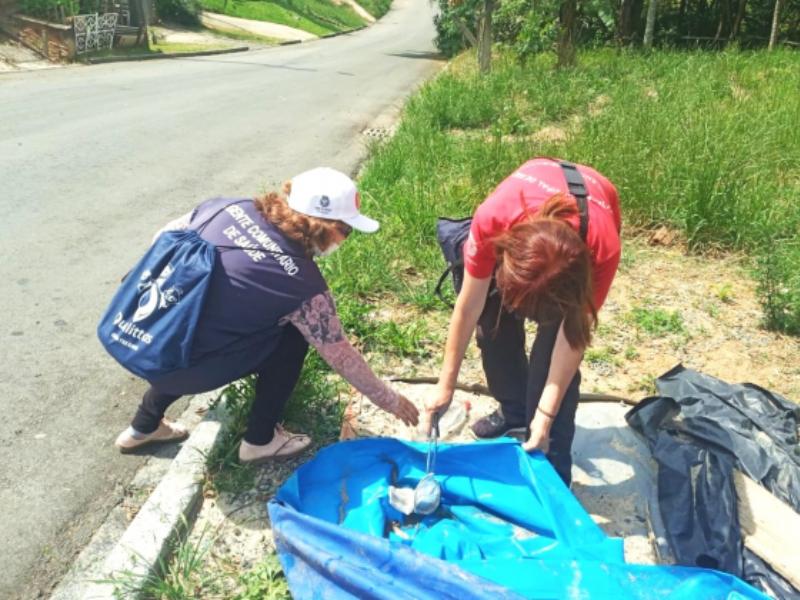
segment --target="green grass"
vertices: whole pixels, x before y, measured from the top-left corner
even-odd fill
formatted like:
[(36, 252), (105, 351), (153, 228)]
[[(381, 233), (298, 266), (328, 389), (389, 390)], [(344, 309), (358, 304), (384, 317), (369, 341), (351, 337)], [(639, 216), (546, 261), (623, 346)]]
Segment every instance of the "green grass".
[(256, 472), (253, 466), (239, 464), (238, 459), (238, 446), (247, 427), (247, 421), (254, 396), (254, 377), (248, 377), (229, 385), (219, 399), (210, 406), (212, 410), (216, 408), (223, 397), (228, 421), (221, 434), (220, 438), (206, 456), (206, 485), (212, 490), (218, 493), (237, 493), (252, 489)]
[(207, 44), (195, 44), (162, 42), (162, 43), (149, 44), (149, 47), (122, 47), (98, 51), (85, 55), (81, 55), (81, 58), (101, 58), (114, 57), (125, 58), (152, 55), (165, 54), (176, 54), (198, 52), (204, 51), (217, 50), (232, 47), (224, 42)]
[(220, 590), (221, 573), (204, 568), (207, 555), (215, 540), (207, 538), (209, 531), (208, 527), (202, 530), (196, 542), (190, 542), (186, 533), (187, 522), (184, 522), (184, 532), (173, 542), (169, 561), (160, 558), (157, 567), (158, 573), (143, 575), (127, 571), (119, 573), (108, 579), (97, 580), (97, 583), (109, 584), (113, 586), (115, 598), (141, 597), (162, 600), (185, 600), (207, 596)]
[[(555, 155), (594, 165), (616, 183), (621, 197), (625, 226), (652, 227), (664, 224), (683, 232), (692, 249), (715, 248), (742, 250), (764, 258), (758, 271), (768, 324), (785, 331), (800, 332), (800, 233), (800, 142), (795, 130), (800, 111), (800, 55), (794, 52), (667, 52), (644, 55), (610, 50), (581, 53), (579, 67), (572, 71), (554, 71), (551, 56), (540, 56), (523, 65), (500, 55), (490, 76), (482, 78), (462, 65), (446, 72), (424, 87), (408, 104), (402, 124), (392, 141), (376, 147), (361, 181), (366, 209), (382, 221), (382, 231), (345, 249), (331, 273), (340, 292), (368, 295), (388, 291), (410, 298), (420, 307), (431, 306), (432, 279), (443, 265), (433, 239), (436, 216), (468, 216), (492, 188), (522, 162), (534, 155)], [(568, 133), (567, 140), (547, 141), (529, 135), (545, 127), (560, 127)], [(410, 269), (418, 275), (410, 281), (404, 274)]]
[(151, 51), (155, 53), (174, 54), (198, 52), (222, 49), (231, 47), (231, 45), (223, 42), (210, 44), (162, 42), (159, 42), (154, 44), (150, 44)]
[(733, 304), (735, 301), (732, 284), (728, 283), (724, 283), (718, 287), (715, 292), (717, 298), (722, 302), (726, 304)]
[(687, 333), (682, 316), (679, 311), (669, 311), (659, 308), (634, 307), (626, 318), (631, 322), (641, 331), (650, 335), (660, 337), (667, 335), (686, 335)]
[(288, 26), (306, 31), (316, 35), (321, 35), (348, 30), (364, 25), (364, 21), (348, 5), (338, 5), (326, 0), (200, 0), (204, 10), (241, 18), (265, 21)]
[(207, 29), (215, 35), (235, 40), (245, 42), (252, 42), (264, 45), (277, 45), (281, 40), (241, 30), (231, 29)]
[(377, 19), (386, 14), (391, 6), (391, 0), (359, 0), (358, 4), (363, 8), (371, 15)]
[(584, 360), (589, 364), (596, 367), (615, 367), (620, 366), (620, 361), (617, 357), (615, 352), (612, 348), (606, 347), (601, 347), (599, 348), (588, 348), (585, 353)]
[(210, 559), (210, 552), (216, 541), (216, 535), (209, 535), (210, 530), (207, 525), (195, 540), (190, 541), (185, 533), (176, 540), (168, 561), (159, 560), (157, 574), (141, 575), (128, 572), (120, 573), (111, 578), (97, 582), (113, 585), (115, 597), (123, 598), (138, 597), (161, 600), (193, 600), (201, 598), (230, 598), (234, 600), (291, 600), (288, 585), (276, 554), (268, 552), (260, 563), (245, 571), (231, 566), (220, 569), (216, 561)]
[(249, 571), (242, 574), (239, 578), (239, 585), (243, 590), (235, 596), (233, 600), (291, 600), (288, 586), (280, 564), (275, 555), (270, 555)]

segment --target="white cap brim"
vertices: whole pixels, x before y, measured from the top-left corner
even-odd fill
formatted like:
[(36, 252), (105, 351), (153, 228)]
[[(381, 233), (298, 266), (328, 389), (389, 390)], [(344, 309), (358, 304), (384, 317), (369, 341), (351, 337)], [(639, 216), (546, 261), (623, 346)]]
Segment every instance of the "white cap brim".
[(365, 233), (375, 233), (379, 228), (379, 222), (364, 215), (359, 213), (358, 215), (350, 218), (341, 218), (339, 219), (355, 229)]

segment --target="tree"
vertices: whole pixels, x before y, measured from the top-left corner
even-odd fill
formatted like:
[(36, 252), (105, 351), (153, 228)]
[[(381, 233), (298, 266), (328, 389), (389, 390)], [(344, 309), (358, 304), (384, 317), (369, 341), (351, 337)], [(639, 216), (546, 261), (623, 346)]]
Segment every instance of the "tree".
[[(491, 70), (491, 53), (493, 40), (492, 27), (493, 15), (499, 3), (499, 0), (448, 0), (448, 8), (452, 10), (451, 17), (469, 45), (477, 47), (479, 71), (482, 74), (488, 74)], [(471, 29), (459, 12), (463, 13), (471, 17), (471, 21), (477, 24), (477, 36)]]
[(491, 70), (491, 56), (493, 36), (492, 33), (492, 19), (496, 4), (495, 0), (484, 0), (484, 4), (481, 15), (479, 31), (478, 57), (479, 71), (482, 74), (488, 74)]
[(773, 50), (777, 42), (779, 30), (780, 15), (781, 7), (782, 9), (783, 0), (775, 0), (774, 10), (768, 49)]
[(646, 26), (643, 41), (644, 48), (648, 49), (652, 48), (654, 35), (657, 10), (657, 0), (649, 0), (646, 22)]
[(635, 25), (640, 18), (642, 7), (642, 0), (622, 0), (619, 5), (619, 8), (617, 12), (616, 35), (617, 42), (621, 44), (627, 44), (631, 43), (634, 37)]
[(741, 28), (742, 22), (745, 16), (747, 0), (739, 0), (738, 10), (731, 31), (729, 38), (731, 40), (737, 39)]
[(576, 47), (575, 43), (577, 19), (577, 0), (564, 0), (561, 5), (559, 17), (559, 32), (557, 48), (557, 68), (573, 67), (576, 62)]

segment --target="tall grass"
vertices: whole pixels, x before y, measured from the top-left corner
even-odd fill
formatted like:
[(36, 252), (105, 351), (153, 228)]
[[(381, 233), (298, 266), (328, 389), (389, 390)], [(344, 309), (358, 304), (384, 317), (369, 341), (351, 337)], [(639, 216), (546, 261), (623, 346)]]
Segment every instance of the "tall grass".
[(391, 0), (359, 0), (358, 4), (366, 10), (371, 15), (377, 19), (386, 14), (391, 6)]
[[(664, 52), (645, 55), (607, 50), (582, 53), (577, 70), (553, 71), (551, 58), (542, 55), (523, 65), (501, 56), (489, 77), (481, 78), (462, 61), (423, 88), (410, 102), (397, 135), (386, 145), (376, 148), (361, 180), (367, 210), (382, 220), (382, 231), (344, 249), (330, 272), (338, 290), (366, 295), (389, 289), (428, 307), (435, 272), (442, 267), (433, 237), (436, 215), (467, 216), (488, 192), (520, 163), (534, 155), (558, 156), (594, 165), (618, 186), (626, 225), (649, 227), (665, 224), (683, 231), (692, 248), (699, 250), (710, 247), (745, 251), (761, 259), (758, 274), (768, 324), (790, 332), (800, 332), (800, 249), (800, 134), (800, 55), (793, 52)], [(559, 135), (541, 135), (545, 127), (561, 131)]]
[(199, 0), (204, 9), (209, 11), (247, 19), (267, 21), (300, 29), (316, 35), (320, 35), (352, 29), (364, 25), (362, 18), (349, 6), (324, 0)]

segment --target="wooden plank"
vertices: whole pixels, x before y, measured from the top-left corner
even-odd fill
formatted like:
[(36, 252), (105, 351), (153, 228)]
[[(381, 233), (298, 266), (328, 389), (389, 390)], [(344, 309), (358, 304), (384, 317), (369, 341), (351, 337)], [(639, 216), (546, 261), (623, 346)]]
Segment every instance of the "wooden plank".
[(734, 482), (738, 499), (738, 515), (745, 545), (772, 566), (775, 571), (781, 575), (796, 588), (800, 588), (800, 515), (791, 507), (773, 495), (767, 490), (739, 471), (734, 472)]

